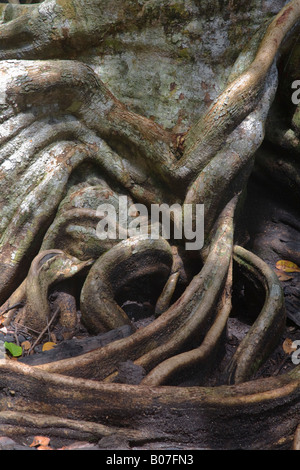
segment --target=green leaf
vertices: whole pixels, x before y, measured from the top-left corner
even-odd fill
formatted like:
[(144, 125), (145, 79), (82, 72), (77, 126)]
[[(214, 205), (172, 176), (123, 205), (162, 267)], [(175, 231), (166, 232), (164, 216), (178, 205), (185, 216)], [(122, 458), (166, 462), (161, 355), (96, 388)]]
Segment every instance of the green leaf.
[(22, 355), (22, 347), (17, 345), (13, 343), (11, 343), (5, 342), (4, 345), (6, 349), (10, 352), (13, 357), (17, 357)]

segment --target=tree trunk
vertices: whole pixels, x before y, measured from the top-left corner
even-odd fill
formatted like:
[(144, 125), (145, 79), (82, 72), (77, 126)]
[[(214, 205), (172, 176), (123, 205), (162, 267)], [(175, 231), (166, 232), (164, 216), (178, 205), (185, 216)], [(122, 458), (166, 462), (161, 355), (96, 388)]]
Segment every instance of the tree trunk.
[[(277, 377), (258, 376), (287, 332), (287, 318), (300, 325), (300, 319), (285, 300), (282, 278), (275, 275), (275, 262), (283, 258), (297, 264), (299, 257), (299, 228), (295, 200), (299, 195), (299, 143), (298, 108), (292, 101), (292, 81), (297, 79), (300, 1), (172, 1), (47, 0), (36, 4), (1, 4), (0, 47), (1, 72), (0, 93), (0, 204), (2, 217), (0, 223), (0, 313), (5, 324), (32, 330), (38, 335), (55, 323), (72, 337), (79, 309), (82, 323), (92, 337), (127, 325), (131, 334), (75, 357), (29, 365), (6, 358), (0, 362), (1, 402), (0, 431), (11, 436), (29, 435), (47, 425), (47, 434), (91, 441), (114, 434), (127, 439), (130, 446), (146, 448), (149, 442), (215, 449), (260, 448), (290, 448), (299, 422), (299, 366)], [(152, 236), (153, 220), (146, 217), (146, 230), (133, 237), (131, 230), (142, 209), (164, 204), (177, 209), (185, 204), (192, 208), (194, 236)], [(254, 305), (249, 329), (230, 356), (223, 353), (230, 341), (231, 318), (243, 316), (242, 309), (235, 310), (237, 297), (242, 297), (248, 308)], [(154, 316), (140, 326), (125, 309), (130, 301), (152, 303)], [(98, 209), (112, 208), (118, 219), (115, 237), (98, 236), (104, 214)], [(278, 183), (285, 194), (284, 211), (287, 228), (277, 224), (279, 245), (269, 220), (281, 213), (283, 202), (276, 197)], [(187, 249), (197, 237), (197, 208), (204, 204), (203, 245), (193, 250)], [(265, 218), (257, 212), (253, 194), (255, 185), (259, 185)], [(186, 226), (187, 213), (173, 211), (171, 223)], [(297, 271), (288, 287), (297, 286)], [(50, 300), (55, 288), (56, 303)], [(268, 212), (267, 198), (274, 212)], [(247, 297), (247, 289), (257, 294)]]

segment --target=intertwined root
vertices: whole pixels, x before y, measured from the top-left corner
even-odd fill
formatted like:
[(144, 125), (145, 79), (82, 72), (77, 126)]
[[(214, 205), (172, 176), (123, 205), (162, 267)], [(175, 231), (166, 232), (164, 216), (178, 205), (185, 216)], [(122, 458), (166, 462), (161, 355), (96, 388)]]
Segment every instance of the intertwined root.
[[(210, 251), (203, 269), (194, 278), (182, 296), (151, 324), (137, 331), (130, 337), (89, 353), (81, 357), (79, 361), (74, 358), (40, 366), (43, 369), (79, 377), (87, 377), (102, 380), (115, 373), (120, 363), (127, 359), (134, 361), (148, 372), (161, 362), (189, 345), (193, 341), (199, 342), (214, 319), (216, 314), (215, 310), (225, 284), (232, 254), (234, 211), (237, 200), (233, 200), (222, 214)], [(170, 256), (172, 250), (166, 251), (166, 242), (161, 241), (155, 244), (152, 240), (130, 240), (115, 246), (107, 255), (103, 255), (104, 263), (96, 263), (90, 272), (83, 289), (83, 294), (81, 298), (83, 311), (86, 315), (90, 314), (90, 301), (103, 307), (97, 309), (99, 318), (102, 323), (101, 317), (107, 322), (107, 313), (113, 305), (115, 316), (118, 311), (113, 300), (114, 287), (108, 283), (110, 273), (121, 268), (123, 260), (135, 256), (131, 254), (132, 249), (141, 244), (144, 250), (148, 248), (149, 256), (158, 259), (155, 250), (155, 245), (165, 245), (164, 249), (169, 258), (169, 270), (172, 264)], [(90, 298), (86, 297), (86, 292), (97, 289), (97, 295)], [(152, 269), (161, 268), (159, 264), (154, 264)], [(94, 325), (97, 319), (94, 313), (93, 318)], [(132, 277), (134, 273), (129, 272), (127, 276)], [(123, 282), (127, 283), (125, 274)], [(112, 261), (107, 265), (106, 260)], [(117, 316), (123, 317), (120, 312)]]
[[(285, 411), (283, 426), (288, 440), (296, 428), (299, 409), (299, 368), (281, 378), (249, 381), (274, 348), (284, 327), (285, 319), (282, 290), (277, 278), (263, 261), (235, 243), (235, 223), (253, 163), (253, 155), (263, 140), (265, 123), (277, 86), (276, 58), (286, 38), (298, 23), (300, 15), (300, 0), (292, 0), (270, 23), (260, 44), (253, 38), (249, 54), (241, 57), (225, 90), (184, 137), (173, 134), (152, 121), (133, 113), (114, 97), (97, 75), (87, 66), (74, 60), (51, 60), (58, 45), (57, 54), (63, 56), (65, 44), (77, 48), (78, 37), (86, 44), (93, 44), (104, 37), (109, 27), (103, 21), (107, 1), (94, 0), (88, 12), (82, 0), (60, 1), (58, 6), (47, 0), (41, 6), (1, 27), (0, 36), (2, 62), (0, 148), (0, 206), (2, 211), (0, 248), (1, 282), (0, 295), (2, 313), (22, 301), (24, 305), (17, 319), (38, 331), (47, 326), (51, 313), (48, 296), (51, 286), (78, 273), (85, 277), (79, 304), (86, 325), (93, 334), (130, 323), (134, 332), (130, 336), (78, 357), (32, 367), (5, 360), (0, 364), (1, 413), (0, 423), (10, 434), (17, 425), (24, 429), (33, 426), (32, 412), (47, 415), (46, 422), (61, 433), (90, 434), (90, 422), (97, 422), (96, 436), (126, 432), (130, 442), (165, 439), (176, 441), (169, 419), (174, 410), (182, 422), (179, 440), (187, 434), (191, 443), (225, 448), (232, 445), (236, 429), (244, 431), (238, 445), (260, 446), (254, 432), (248, 433), (249, 417), (266, 448), (279, 445), (284, 429), (273, 421)], [(147, 205), (164, 202), (205, 203), (205, 244), (197, 272), (182, 295), (172, 304), (172, 297), (180, 278), (173, 256), (177, 249), (165, 240), (145, 237), (104, 243), (100, 249), (95, 242), (96, 209), (104, 193), (107, 198), (123, 194)], [(265, 301), (262, 311), (235, 353), (223, 377), (227, 385), (214, 388), (161, 387), (176, 382), (193, 368), (200, 370), (212, 363), (217, 349), (222, 343), (231, 306), (232, 264), (237, 263), (249, 277), (260, 283), (265, 291)], [(156, 306), (157, 318), (149, 325), (136, 331), (128, 317), (117, 302), (117, 295), (126, 284), (148, 274), (161, 276), (163, 290)], [(120, 365), (128, 360), (146, 373), (139, 387), (115, 383)], [(90, 164), (111, 181), (111, 187), (91, 171), (87, 183), (75, 181), (81, 170)], [(120, 24), (138, 8), (119, 1), (123, 14), (113, 18), (110, 28)], [(71, 22), (68, 30), (62, 30), (61, 19)], [(130, 428), (137, 409), (135, 430)], [(137, 13), (141, 22), (146, 9)], [(68, 321), (61, 311), (60, 322)], [(59, 418), (67, 410), (68, 419)], [(265, 429), (271, 424), (272, 436)], [(42, 397), (39, 389), (41, 382), (44, 388)], [(17, 56), (23, 60), (6, 61)]]

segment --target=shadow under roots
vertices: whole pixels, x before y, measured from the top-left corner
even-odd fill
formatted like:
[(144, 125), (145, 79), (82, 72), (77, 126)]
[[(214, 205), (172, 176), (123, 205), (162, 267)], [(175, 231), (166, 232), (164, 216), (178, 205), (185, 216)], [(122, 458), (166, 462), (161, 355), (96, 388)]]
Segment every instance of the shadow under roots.
[[(168, 279), (168, 276), (158, 276), (155, 274), (148, 274), (131, 280), (116, 293), (115, 299), (118, 304), (125, 312), (134, 324), (136, 328), (141, 328), (152, 322), (155, 318), (155, 308), (160, 295)], [(192, 279), (201, 269), (202, 265), (199, 256), (189, 254), (187, 255), (182, 254), (182, 265), (180, 271), (180, 275), (174, 292), (170, 302), (170, 305), (177, 301), (183, 293)]]
[(125, 312), (137, 328), (144, 326), (154, 319), (155, 306), (161, 291), (168, 277), (163, 278), (159, 278), (154, 274), (151, 275), (145, 276), (131, 282), (122, 288), (120, 292), (118, 292), (115, 299), (120, 306)]
[(276, 263), (281, 260), (291, 261), (300, 267), (300, 232), (299, 209), (299, 198), (292, 188), (274, 183), (258, 165), (248, 184), (248, 190), (244, 213), (244, 223), (248, 232), (249, 240), (246, 248), (256, 254), (270, 266), (278, 275), (283, 287), (285, 299), (287, 317), (290, 324), (300, 327), (300, 272), (281, 272), (276, 267)]

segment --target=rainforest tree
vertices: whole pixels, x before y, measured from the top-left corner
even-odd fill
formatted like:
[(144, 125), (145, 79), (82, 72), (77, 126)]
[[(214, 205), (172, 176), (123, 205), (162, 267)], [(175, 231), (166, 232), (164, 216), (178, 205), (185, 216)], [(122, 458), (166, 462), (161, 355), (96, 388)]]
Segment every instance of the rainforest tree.
[[(77, 357), (31, 366), (5, 359), (0, 364), (1, 402), (0, 421), (3, 432), (24, 434), (46, 427), (49, 434), (94, 439), (113, 434), (125, 437), (133, 444), (159, 440), (212, 448), (263, 448), (290, 447), (298, 424), (300, 368), (279, 376), (256, 379), (255, 375), (275, 349), (286, 325), (286, 311), (282, 285), (271, 266), (275, 259), (299, 260), (299, 223), (294, 215), (299, 199), (299, 110), (291, 95), (298, 90), (300, 0), (268, 2), (141, 0), (47, 0), (34, 4), (1, 4), (0, 49), (1, 70), (0, 91), (0, 180), (1, 190), (0, 289), (1, 311), (7, 323), (13, 321), (38, 333), (44, 330), (54, 317), (71, 338), (78, 323), (78, 310), (90, 336), (126, 326), (130, 328), (130, 335)], [(109, 204), (119, 211), (119, 198), (125, 196), (129, 206), (151, 208), (154, 204), (204, 206), (204, 245), (198, 250), (186, 250), (185, 239), (157, 239), (141, 234), (100, 240), (97, 231), (100, 204)], [(213, 387), (207, 380), (225, 346), (228, 321), (232, 312), (234, 291), (241, 295), (243, 281), (258, 293), (260, 307), (248, 332), (241, 341)], [(258, 207), (249, 198), (249, 180), (254, 176), (286, 194), (288, 210), (273, 204), (280, 221), (288, 219), (289, 235), (265, 237), (246, 222), (258, 216)], [(152, 321), (139, 328), (125, 308), (127, 302), (148, 300), (154, 308)], [(120, 372), (125, 363), (135, 372), (135, 381)], [(55, 285), (55, 302), (48, 298)], [(128, 212), (129, 223), (135, 214)], [(294, 311), (288, 314), (297, 321)]]

